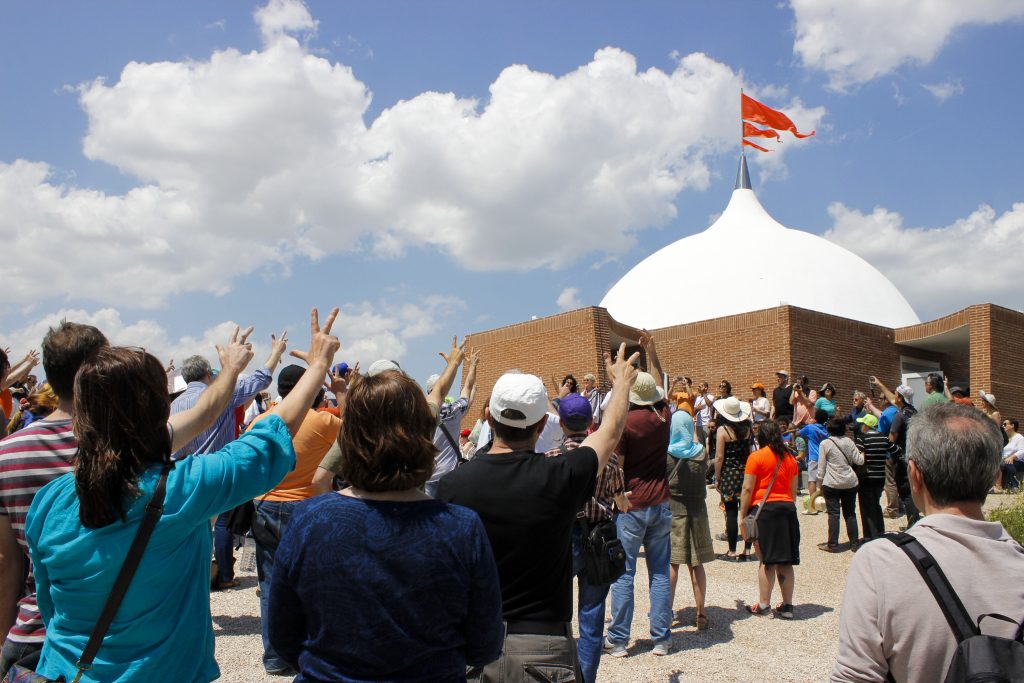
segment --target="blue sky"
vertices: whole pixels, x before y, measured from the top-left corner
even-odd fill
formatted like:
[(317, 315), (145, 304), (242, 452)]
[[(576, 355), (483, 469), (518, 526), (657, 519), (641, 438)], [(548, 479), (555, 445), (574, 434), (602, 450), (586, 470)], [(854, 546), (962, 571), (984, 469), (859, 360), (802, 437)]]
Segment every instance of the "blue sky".
[[(924, 320), (983, 300), (1023, 309), (1018, 258), (1011, 255), (1024, 239), (1024, 179), (1014, 149), (1021, 90), (1024, 1), (895, 3), (880, 11), (866, 0), (682, 3), (274, 2), (266, 3), (4, 3), (0, 14), (0, 231), (7, 277), (0, 301), (0, 342), (21, 355), (60, 316), (93, 321), (119, 342), (145, 345), (166, 359), (210, 350), (231, 322), (255, 325), (261, 342), (283, 327), (302, 345), (308, 307), (342, 305), (342, 359), (396, 358), (420, 380), (436, 370), (451, 334), (464, 334), (598, 302), (610, 286), (644, 256), (679, 238), (703, 230), (728, 201), (737, 162), (739, 86), (818, 135), (799, 142), (787, 136), (772, 154), (751, 153), (755, 189), (766, 208), (783, 224), (819, 233), (862, 255), (894, 281)], [(744, 277), (715, 263), (698, 264), (666, 281), (666, 296), (681, 294), (680, 282)]]

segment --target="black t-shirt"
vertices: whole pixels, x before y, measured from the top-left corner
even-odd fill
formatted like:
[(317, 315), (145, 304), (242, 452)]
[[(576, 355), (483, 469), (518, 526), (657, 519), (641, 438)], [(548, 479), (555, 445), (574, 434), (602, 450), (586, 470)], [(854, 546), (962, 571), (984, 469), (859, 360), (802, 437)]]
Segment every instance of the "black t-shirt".
[(911, 405), (907, 405), (893, 416), (889, 434), (897, 436), (895, 443), (901, 448), (900, 457), (906, 462), (906, 448), (907, 430), (911, 419), (917, 412), (915, 408)]
[(502, 596), (504, 619), (512, 620), (570, 621), (572, 617), (572, 580), (571, 535), (576, 513), (594, 494), (598, 462), (596, 452), (587, 446), (568, 451), (564, 457), (550, 457), (527, 451), (479, 455), (440, 480), (437, 497), (441, 500), (465, 506), (477, 512), (484, 524), (497, 564)]
[(786, 417), (792, 420), (794, 413), (794, 407), (789, 403), (793, 392), (793, 384), (786, 387), (776, 387), (772, 393), (772, 398), (775, 410), (775, 418)]

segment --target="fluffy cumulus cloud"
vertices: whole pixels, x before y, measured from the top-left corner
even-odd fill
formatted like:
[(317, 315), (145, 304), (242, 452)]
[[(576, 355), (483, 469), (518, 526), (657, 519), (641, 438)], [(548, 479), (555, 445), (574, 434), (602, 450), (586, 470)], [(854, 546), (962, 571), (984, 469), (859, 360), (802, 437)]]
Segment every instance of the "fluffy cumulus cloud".
[[(116, 82), (94, 81), (79, 86), (79, 100), (89, 122), (82, 150), (89, 159), (110, 164), (140, 182), (120, 196), (62, 183), (46, 163), (21, 160), (0, 163), (0, 241), (20, 257), (7, 270), (15, 295), (55, 296), (119, 306), (159, 306), (175, 293), (198, 290), (223, 294), (238, 275), (255, 271), (286, 273), (294, 260), (359, 249), (387, 259), (414, 247), (439, 250), (467, 269), (561, 268), (590, 251), (620, 253), (632, 244), (637, 231), (666, 223), (675, 216), (674, 198), (685, 188), (706, 188), (710, 180), (706, 157), (734, 147), (740, 74), (699, 52), (678, 58), (671, 70), (639, 69), (633, 55), (607, 47), (574, 71), (557, 76), (514, 64), (497, 75), (485, 100), (429, 91), (395, 104), (367, 123), (370, 92), (348, 67), (315, 54), (307, 45), (317, 26), (304, 5), (294, 0), (273, 0), (254, 14), (265, 43), (256, 51), (221, 50), (202, 60), (127, 64)], [(798, 106), (793, 117), (801, 127), (816, 127), (825, 111)], [(28, 276), (41, 262), (62, 264), (43, 279)], [(767, 155), (777, 165), (783, 154)]]
[(579, 289), (574, 287), (569, 287), (562, 290), (556, 300), (556, 304), (560, 310), (567, 311), (580, 308), (584, 305), (579, 296)]
[(935, 57), (954, 31), (968, 24), (991, 24), (1024, 18), (1024, 0), (932, 0), (928, 3), (917, 0), (789, 0), (795, 15), (795, 53), (805, 66), (826, 71), (832, 88), (840, 91), (889, 73), (908, 63), (929, 63)]
[[(412, 341), (440, 331), (454, 313), (465, 305), (456, 297), (435, 295), (408, 302), (363, 302), (344, 305), (332, 331), (343, 342), (339, 358), (351, 364), (359, 360), (364, 370), (374, 359), (387, 358), (402, 361)], [(145, 318), (130, 323), (115, 307), (96, 310), (63, 309), (41, 317), (17, 329), (0, 332), (0, 348), (10, 347), (15, 358), (19, 358), (30, 349), (38, 349), (48, 329), (64, 320), (97, 326), (113, 344), (143, 347), (167, 364), (173, 359), (180, 369), (182, 359), (197, 354), (205, 356), (213, 363), (217, 362), (216, 345), (226, 343), (237, 325), (236, 321), (224, 321), (196, 335), (175, 336), (159, 323)], [(254, 346), (254, 358), (249, 370), (256, 368), (270, 354), (271, 334), (287, 333), (291, 349), (305, 349), (309, 341), (309, 320), (288, 321), (284, 330), (256, 329), (250, 338)]]
[(901, 214), (878, 207), (868, 214), (836, 202), (830, 205), (828, 210), (834, 222), (832, 227), (824, 236), (861, 256), (880, 270), (897, 286), (923, 319), (946, 314), (972, 304), (989, 302), (1024, 311), (1024, 288), (1020, 285), (1019, 262), (1011, 246), (1024, 243), (1024, 203), (1015, 203), (1011, 209), (1000, 214), (990, 206), (983, 205), (968, 216), (944, 227), (935, 228), (905, 227)]

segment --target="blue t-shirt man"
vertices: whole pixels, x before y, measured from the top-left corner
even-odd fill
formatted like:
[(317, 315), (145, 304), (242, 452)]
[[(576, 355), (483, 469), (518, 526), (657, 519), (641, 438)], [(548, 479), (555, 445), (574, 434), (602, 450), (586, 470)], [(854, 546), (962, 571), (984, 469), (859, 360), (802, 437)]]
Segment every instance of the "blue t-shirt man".
[(799, 434), (804, 437), (807, 443), (808, 458), (808, 462), (816, 462), (819, 457), (819, 447), (821, 442), (828, 437), (828, 433), (824, 426), (818, 423), (811, 423), (801, 428)]
[(891, 427), (894, 416), (899, 412), (895, 405), (890, 405), (880, 414), (878, 422), (878, 431), (885, 435), (888, 435)]

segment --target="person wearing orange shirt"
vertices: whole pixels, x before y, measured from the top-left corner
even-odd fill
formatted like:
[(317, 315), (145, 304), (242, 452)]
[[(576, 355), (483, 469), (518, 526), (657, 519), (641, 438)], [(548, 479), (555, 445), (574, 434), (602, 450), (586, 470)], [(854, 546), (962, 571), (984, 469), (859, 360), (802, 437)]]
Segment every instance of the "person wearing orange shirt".
[(766, 615), (771, 611), (770, 600), (777, 577), (783, 601), (773, 609), (777, 617), (785, 619), (794, 619), (793, 600), (795, 577), (794, 566), (799, 564), (800, 532), (795, 503), (799, 479), (799, 469), (796, 461), (784, 444), (781, 432), (776, 421), (768, 420), (758, 424), (758, 443), (764, 446), (747, 457), (741, 495), (740, 518), (744, 520), (754, 505), (759, 507), (755, 548), (759, 559), (758, 576), (759, 600), (753, 605), (747, 605), (747, 610), (754, 615)]
[[(279, 541), (290, 521), (294, 507), (301, 501), (329, 492), (331, 488), (330, 477), (318, 476), (321, 460), (337, 439), (342, 421), (331, 413), (313, 410), (322, 402), (324, 392), (322, 388), (310, 406), (307, 414), (293, 440), (297, 464), (276, 487), (255, 501), (255, 516), (252, 529), (256, 547), (257, 573), (260, 589), (261, 629), (264, 649), (263, 662), (267, 673), (273, 675), (293, 675), (297, 673), (274, 650), (270, 643), (267, 617), (275, 555)], [(279, 372), (277, 381), (278, 393), (283, 397), (287, 396), (305, 373), (305, 368), (290, 364)], [(252, 421), (254, 425), (270, 413), (264, 413)]]

